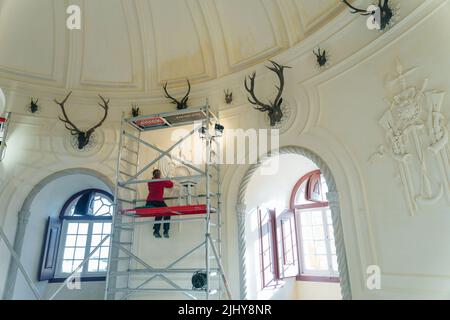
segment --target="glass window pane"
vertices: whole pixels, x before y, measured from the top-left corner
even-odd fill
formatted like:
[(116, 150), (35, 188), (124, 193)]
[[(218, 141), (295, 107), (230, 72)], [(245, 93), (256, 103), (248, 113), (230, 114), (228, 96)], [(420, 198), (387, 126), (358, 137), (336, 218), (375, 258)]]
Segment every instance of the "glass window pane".
[(299, 188), (295, 197), (295, 204), (298, 205), (305, 204), (309, 202), (305, 199), (305, 189), (307, 181), (304, 181)]
[(93, 215), (97, 215), (97, 213), (102, 206), (103, 205), (101, 201), (100, 202), (100, 197), (98, 196), (96, 196), (92, 204), (92, 213)]
[(325, 255), (327, 254), (326, 249), (325, 241), (315, 241), (315, 252), (316, 254)]
[(92, 214), (95, 216), (104, 216), (111, 215), (112, 207), (111, 201), (101, 194), (97, 194), (92, 204)]
[(75, 251), (75, 259), (84, 259), (85, 257), (85, 249), (83, 248), (77, 248)]
[(98, 210), (94, 211), (94, 213), (96, 216), (100, 216), (109, 214), (110, 212), (110, 206), (106, 205), (102, 205)]
[(94, 223), (93, 228), (93, 234), (102, 234), (103, 224), (104, 223)]
[(99, 270), (97, 271), (105, 272), (103, 271), (107, 271), (107, 260), (103, 259), (101, 260), (100, 261), (99, 266)]
[(66, 239), (66, 243), (65, 246), (68, 247), (72, 247), (76, 246), (76, 240), (77, 236), (73, 235), (68, 235)]
[(81, 223), (79, 224), (78, 233), (80, 235), (84, 235), (88, 234), (88, 230), (89, 224), (87, 223)]
[(306, 255), (311, 255), (315, 254), (315, 250), (314, 243), (313, 241), (303, 241), (303, 253)]
[(317, 256), (311, 255), (306, 255), (305, 258), (305, 264), (304, 264), (306, 269), (309, 270), (317, 270), (319, 266), (319, 261)]
[(74, 248), (67, 248), (64, 250), (64, 254), (63, 259), (70, 260), (74, 258), (74, 252), (75, 252)]
[(327, 256), (325, 255), (320, 255), (322, 256), (318, 256), (319, 260), (319, 269), (322, 270), (328, 270), (328, 263)]
[(67, 230), (67, 234), (71, 234), (76, 235), (78, 231), (78, 223), (69, 223), (68, 226)]
[[(75, 260), (74, 259), (73, 264), (72, 272), (76, 270), (83, 261), (84, 260)], [(82, 268), (78, 271), (80, 271), (84, 268)]]
[(318, 226), (314, 226), (313, 228), (313, 231), (314, 239), (325, 239), (325, 237), (323, 227), (322, 225)]
[(72, 271), (72, 260), (64, 260), (62, 264), (62, 272), (65, 273), (71, 273)]
[(109, 254), (109, 247), (102, 247), (101, 249), (101, 253), (100, 257), (102, 258), (107, 259)]
[(312, 219), (311, 212), (301, 212), (301, 225), (304, 226), (308, 226), (312, 225)]
[(77, 238), (77, 242), (76, 246), (79, 247), (84, 247), (86, 246), (87, 236), (83, 236), (85, 235), (81, 236), (78, 236)]
[[(108, 237), (104, 242), (102, 245), (107, 246), (111, 245), (110, 244), (110, 239), (112, 238)], [(102, 237), (102, 241), (106, 236), (108, 235), (103, 235)]]
[(109, 206), (113, 205), (112, 204), (110, 200), (105, 197), (102, 197), (102, 201), (104, 205)]
[(88, 272), (94, 272), (98, 271), (98, 260), (90, 260), (88, 264)]
[(94, 247), (98, 246), (100, 243), (102, 239), (102, 236), (100, 235), (93, 235), (92, 238), (91, 246)]
[(111, 223), (104, 223), (103, 232), (105, 234), (110, 234), (111, 232)]
[(312, 224), (315, 225), (323, 225), (323, 222), (322, 211), (315, 211), (313, 212), (312, 213)]
[[(100, 258), (100, 248), (98, 248), (93, 254), (91, 257), (91, 258), (96, 259)], [(95, 248), (96, 247), (91, 247), (90, 251), (92, 254), (92, 252)]]
[(302, 233), (301, 235), (303, 240), (312, 240), (313, 238), (313, 231), (311, 227), (302, 227)]

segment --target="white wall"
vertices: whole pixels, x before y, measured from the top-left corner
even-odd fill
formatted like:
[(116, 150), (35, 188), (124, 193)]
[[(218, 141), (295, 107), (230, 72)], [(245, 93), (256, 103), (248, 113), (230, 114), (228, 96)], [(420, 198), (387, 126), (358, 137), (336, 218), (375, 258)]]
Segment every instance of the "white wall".
[[(28, 224), (26, 229), (21, 257), (21, 261), (28, 273), (34, 281), (42, 296), (50, 296), (57, 288), (59, 284), (49, 284), (48, 281), (38, 281), (38, 278), (41, 266), (41, 258), (43, 250), (47, 222), (49, 217), (59, 217), (60, 212), (64, 204), (71, 196), (80, 191), (92, 188), (100, 189), (111, 192), (107, 186), (97, 178), (87, 175), (77, 174), (64, 176), (49, 183), (36, 195), (31, 205), (30, 216)], [(71, 292), (66, 288), (62, 290), (61, 297), (70, 297), (70, 299), (85, 299), (87, 293), (90, 298), (103, 299), (104, 282), (86, 284), (82, 282), (82, 289)], [(34, 297), (21, 273), (19, 272), (14, 292), (13, 299), (33, 299)]]
[(0, 115), (4, 113), (6, 104), (6, 99), (2, 89), (0, 87)]
[(320, 282), (316, 282), (298, 281), (296, 286), (297, 292), (297, 300), (337, 300), (341, 298), (340, 286), (335, 283)]
[[(448, 192), (444, 189), (442, 198), (435, 203), (419, 204), (415, 216), (411, 216), (399, 176), (401, 172), (398, 164), (388, 156), (372, 164), (368, 160), (385, 141), (386, 131), (377, 122), (389, 106), (383, 99), (392, 100), (402, 89), (385, 81), (396, 76), (396, 60), (400, 59), (406, 70), (416, 67), (415, 71), (408, 74), (408, 84), (421, 88), (424, 79), (429, 79), (427, 90), (449, 91), (450, 83), (447, 75), (450, 71), (450, 43), (446, 40), (450, 22), (450, 4), (444, 0), (398, 0), (400, 8), (398, 23), (390, 30), (384, 33), (366, 30), (365, 18), (344, 11), (332, 21), (297, 45), (275, 56), (275, 51), (264, 52), (278, 61), (293, 66), (286, 73), (285, 101), (292, 107), (294, 115), (281, 130), (281, 145), (301, 146), (318, 154), (330, 167), (339, 191), (344, 236), (353, 298), (449, 298), (450, 216), (446, 213)], [(96, 170), (113, 179), (120, 113), (129, 110), (128, 105), (136, 99), (135, 91), (142, 87), (138, 85), (118, 93), (111, 103), (111, 113), (105, 125), (99, 130), (100, 145), (87, 153), (76, 152), (67, 143), (69, 135), (57, 119), (58, 109), (51, 101), (55, 96), (60, 97), (65, 93), (52, 88), (54, 81), (48, 79), (40, 84), (52, 83), (45, 91), (28, 84), (38, 81), (35, 77), (17, 91), (15, 85), (23, 79), (16, 71), (14, 82), (4, 75), (0, 81), (6, 85), (7, 109), (14, 112), (6, 156), (0, 164), (0, 222), (10, 239), (14, 239), (18, 211), (32, 187), (51, 173), (67, 168), (82, 167)], [(274, 77), (261, 65), (254, 66), (245, 61), (238, 65), (240, 71), (194, 87), (191, 105), (202, 104), (206, 95), (214, 107), (220, 109), (224, 125), (228, 128), (267, 128), (264, 116), (248, 106), (242, 83), (245, 75), (257, 70), (257, 93), (263, 99), (274, 93)], [(236, 213), (235, 208), (239, 184), (249, 166), (223, 166), (223, 189), (226, 224), (225, 228), (224, 259), (234, 295), (239, 293), (239, 272)], [(78, 107), (71, 111), (82, 126), (88, 127), (99, 114), (93, 92), (89, 86), (90, 94), (77, 92), (71, 102)], [(144, 94), (140, 97), (145, 113), (151, 113), (174, 108), (163, 101), (161, 90), (153, 88), (151, 98)], [(436, 158), (425, 146), (433, 194), (449, 177), (442, 173)], [(382, 285), (380, 290), (371, 291), (366, 288), (366, 268), (372, 264), (380, 265), (382, 273)], [(312, 51), (318, 45), (327, 48), (332, 58), (330, 69), (317, 69)], [(412, 145), (408, 145), (413, 157), (411, 167), (413, 198), (420, 193), (420, 168)], [(45, 111), (39, 116), (31, 116), (23, 111), (30, 95), (40, 97)], [(174, 230), (174, 242), (163, 244), (163, 250), (178, 250), (179, 241), (192, 240), (184, 231)], [(9, 256), (0, 244), (0, 288), (3, 288)], [(235, 100), (230, 107), (223, 103), (223, 88), (233, 88)], [(149, 239), (151, 230), (143, 233), (141, 245), (160, 246)], [(443, 99), (443, 114), (448, 117), (448, 96)], [(213, 36), (215, 43), (224, 43), (219, 36)], [(428, 143), (426, 132), (421, 132), (424, 142)], [(161, 132), (157, 139), (166, 140), (166, 136)], [(58, 69), (57, 81), (65, 71)], [(58, 32), (58, 42), (65, 43)], [(58, 54), (57, 59), (63, 59), (64, 54)], [(71, 74), (80, 80), (79, 73)], [(70, 66), (79, 65), (77, 59)], [(113, 83), (122, 88), (127, 85)]]

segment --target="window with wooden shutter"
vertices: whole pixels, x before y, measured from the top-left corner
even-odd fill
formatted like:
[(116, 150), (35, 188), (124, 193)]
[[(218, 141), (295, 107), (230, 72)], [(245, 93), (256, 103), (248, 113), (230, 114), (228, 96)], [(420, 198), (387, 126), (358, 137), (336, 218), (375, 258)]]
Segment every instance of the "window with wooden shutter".
[(273, 210), (258, 208), (258, 219), (260, 238), (261, 276), (261, 284), (262, 288), (274, 287), (278, 284), (279, 274), (277, 259), (277, 247), (276, 224), (276, 212)]
[(299, 273), (296, 228), (295, 214), (293, 210), (286, 210), (277, 217), (277, 230), (278, 248), (280, 253), (278, 257), (279, 273), (279, 278), (283, 279), (291, 277), (296, 277)]
[[(112, 223), (113, 199), (112, 195), (104, 191), (96, 189), (89, 189), (77, 193), (70, 197), (63, 206), (59, 218), (48, 218), (47, 231), (44, 241), (39, 278), (40, 281), (62, 282), (74, 271), (78, 268), (81, 275), (81, 281), (104, 281), (108, 264), (109, 251)], [(88, 260), (88, 255), (95, 249), (95, 250)]]
[(299, 274), (297, 279), (303, 281), (316, 281), (339, 282), (339, 276), (333, 226), (331, 216), (331, 212), (326, 197), (328, 190), (326, 182), (318, 169), (305, 175), (297, 182), (291, 194), (290, 207), (295, 216), (298, 239)]
[(49, 217), (47, 225), (47, 231), (44, 244), (44, 248), (42, 257), (41, 268), (39, 277), (39, 281), (44, 281), (48, 280), (53, 279), (56, 269), (56, 265), (58, 253), (59, 242), (61, 230), (61, 220), (57, 218), (53, 218)]

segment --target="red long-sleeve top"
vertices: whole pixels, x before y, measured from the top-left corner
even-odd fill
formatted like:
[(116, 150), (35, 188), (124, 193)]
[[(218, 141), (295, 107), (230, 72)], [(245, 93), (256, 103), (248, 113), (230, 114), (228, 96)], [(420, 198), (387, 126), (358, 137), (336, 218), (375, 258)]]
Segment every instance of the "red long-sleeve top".
[(163, 201), (164, 199), (164, 188), (173, 188), (173, 182), (169, 180), (161, 180), (163, 181), (150, 182), (148, 183), (148, 187), (149, 193), (147, 199), (147, 201)]

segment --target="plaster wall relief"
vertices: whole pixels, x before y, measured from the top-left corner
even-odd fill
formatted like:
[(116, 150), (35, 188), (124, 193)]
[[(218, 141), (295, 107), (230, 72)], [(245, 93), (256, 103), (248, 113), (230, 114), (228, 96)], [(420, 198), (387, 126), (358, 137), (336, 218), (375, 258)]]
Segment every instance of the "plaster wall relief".
[[(401, 183), (411, 217), (417, 214), (420, 209), (437, 202), (445, 195), (450, 204), (450, 184), (449, 180), (450, 168), (450, 157), (448, 139), (447, 119), (442, 110), (445, 92), (428, 88), (428, 79), (424, 79), (418, 86), (408, 84), (407, 79), (417, 68), (413, 68), (405, 71), (401, 63), (397, 62), (396, 75), (388, 80), (387, 85), (398, 88), (392, 99), (388, 101), (389, 107), (378, 122), (385, 131), (385, 144), (379, 146), (377, 152), (372, 155), (369, 161), (373, 164), (377, 158), (381, 158), (388, 154), (396, 162)], [(437, 168), (440, 174), (433, 174)]]

